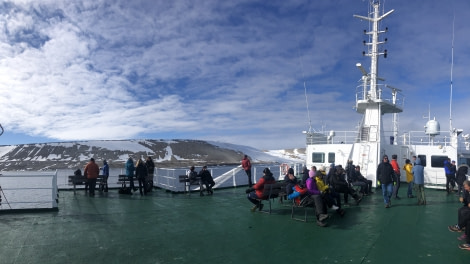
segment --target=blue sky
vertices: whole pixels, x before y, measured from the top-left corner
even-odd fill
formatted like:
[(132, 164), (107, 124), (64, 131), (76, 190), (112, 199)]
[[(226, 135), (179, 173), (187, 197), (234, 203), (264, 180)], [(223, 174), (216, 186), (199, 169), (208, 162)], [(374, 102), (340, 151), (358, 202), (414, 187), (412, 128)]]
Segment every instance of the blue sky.
[[(294, 1), (186, 1), (182, 0), (168, 1), (153, 0), (131, 1), (60, 1), (54, 0), (32, 1), (4, 1), (0, 6), (0, 122), (6, 131), (0, 139), (0, 145), (99, 139), (190, 139), (213, 140), (267, 149), (303, 147), (306, 140), (301, 132), (309, 128), (304, 91), (305, 81), (313, 129), (353, 130), (362, 117), (353, 110), (356, 88), (361, 75), (355, 64), (359, 61), (368, 69), (370, 59), (362, 56), (364, 36), (361, 32), (369, 27), (367, 22), (354, 18), (352, 14), (367, 15), (368, 0)], [(452, 22), (455, 15), (455, 30), (453, 88), (453, 122), (455, 127), (470, 131), (469, 113), (470, 55), (470, 0), (443, 1), (439, 0), (414, 1), (382, 0), (382, 8), (395, 10), (382, 24), (388, 27), (387, 59), (381, 58), (379, 74), (386, 79), (386, 84), (402, 89), (405, 96), (405, 110), (400, 116), (400, 131), (423, 130), (429, 105), (433, 117), (440, 121), (442, 130), (448, 130), (452, 31)]]

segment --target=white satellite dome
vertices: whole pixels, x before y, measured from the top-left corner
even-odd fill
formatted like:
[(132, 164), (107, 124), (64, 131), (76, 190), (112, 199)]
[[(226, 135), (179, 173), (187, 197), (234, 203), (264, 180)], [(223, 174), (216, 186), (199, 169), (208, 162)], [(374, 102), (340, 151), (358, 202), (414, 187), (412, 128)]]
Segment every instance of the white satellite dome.
[(432, 120), (430, 120), (426, 123), (425, 128), (425, 134), (428, 135), (433, 136), (440, 135), (440, 126), (439, 122), (435, 120), (435, 118)]

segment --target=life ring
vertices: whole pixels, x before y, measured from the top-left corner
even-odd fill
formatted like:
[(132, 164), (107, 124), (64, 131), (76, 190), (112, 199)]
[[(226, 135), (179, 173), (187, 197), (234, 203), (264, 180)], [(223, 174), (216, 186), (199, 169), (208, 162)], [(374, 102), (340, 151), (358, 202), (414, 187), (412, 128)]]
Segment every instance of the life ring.
[(289, 169), (289, 165), (286, 163), (282, 163), (280, 166), (282, 176), (283, 175), (287, 175), (288, 169)]

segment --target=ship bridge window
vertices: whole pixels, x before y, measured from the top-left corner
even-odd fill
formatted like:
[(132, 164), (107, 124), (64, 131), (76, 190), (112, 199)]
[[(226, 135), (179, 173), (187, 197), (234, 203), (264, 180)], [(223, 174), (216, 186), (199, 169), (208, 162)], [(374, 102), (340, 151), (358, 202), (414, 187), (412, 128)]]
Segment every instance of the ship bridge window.
[(416, 156), (421, 160), (421, 165), (424, 167), (426, 167), (426, 155), (420, 155)]
[(446, 156), (431, 156), (431, 167), (442, 168), (444, 168), (444, 161), (448, 159), (448, 157)]
[(312, 155), (312, 162), (315, 163), (324, 163), (325, 161), (325, 154), (322, 152), (313, 152)]
[(335, 154), (334, 152), (330, 152), (329, 154), (328, 152), (328, 163), (335, 163)]
[(459, 166), (463, 164), (468, 164), (466, 165), (470, 164), (470, 158), (464, 157), (459, 157), (458, 162), (458, 164)]

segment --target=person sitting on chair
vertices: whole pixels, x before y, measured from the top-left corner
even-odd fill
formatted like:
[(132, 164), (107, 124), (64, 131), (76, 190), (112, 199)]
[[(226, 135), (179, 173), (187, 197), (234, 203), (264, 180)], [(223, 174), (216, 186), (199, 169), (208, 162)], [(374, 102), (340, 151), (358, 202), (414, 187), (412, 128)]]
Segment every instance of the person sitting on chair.
[(365, 190), (364, 194), (368, 195), (373, 194), (372, 189), (372, 181), (363, 176), (360, 170), (360, 166), (356, 166), (355, 169), (355, 176), (354, 180), (357, 182), (361, 182), (365, 184)]
[(326, 177), (326, 173), (324, 168), (322, 167), (317, 173), (315, 177), (316, 184), (322, 195), (322, 198), (325, 202), (328, 207), (331, 208), (337, 212), (340, 216), (344, 216), (345, 212), (341, 207), (341, 200), (340, 195), (331, 188), (326, 184), (325, 183), (323, 179)]
[(258, 199), (264, 199), (263, 195), (264, 187), (265, 184), (271, 184), (276, 182), (274, 177), (269, 168), (265, 168), (263, 171), (263, 177), (254, 185), (246, 190), (246, 192), (248, 195), (247, 197), (250, 202), (254, 204), (254, 205), (251, 209), (252, 213), (253, 212), (258, 208), (260, 212), (261, 211), (263, 207), (263, 206)]
[(348, 201), (348, 194), (351, 194), (352, 196), (355, 200), (357, 205), (361, 202), (362, 198), (358, 196), (355, 190), (349, 186), (344, 177), (344, 170), (341, 165), (337, 165), (335, 168), (335, 172), (332, 176), (332, 180), (331, 181), (336, 192), (345, 194), (344, 195), (344, 200), (347, 205)]
[(317, 184), (316, 183), (314, 173), (310, 174), (309, 173), (309, 177), (306, 181), (307, 190), (308, 190), (309, 199), (312, 200), (315, 206), (316, 215), (317, 219), (317, 225), (324, 227), (326, 224), (324, 221), (330, 217), (327, 213), (327, 211), (326, 204), (322, 198), (322, 193), (318, 188)]

